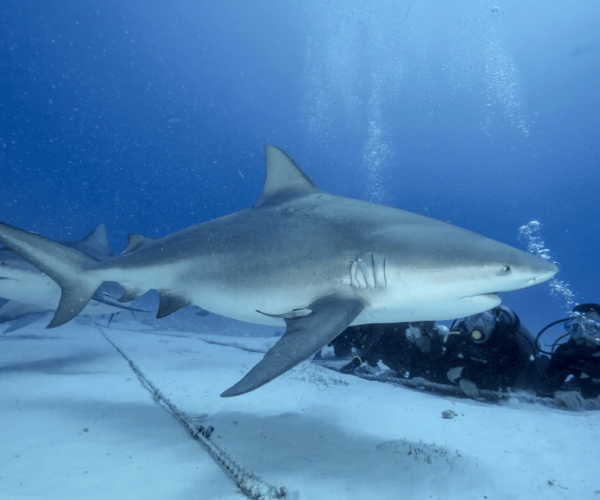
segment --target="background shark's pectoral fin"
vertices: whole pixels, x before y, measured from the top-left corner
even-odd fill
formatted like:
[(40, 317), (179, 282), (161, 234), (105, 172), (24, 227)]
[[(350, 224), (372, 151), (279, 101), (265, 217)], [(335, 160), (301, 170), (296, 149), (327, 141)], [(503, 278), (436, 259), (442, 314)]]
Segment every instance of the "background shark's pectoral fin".
[(307, 307), (313, 312), (305, 316), (285, 318), (287, 327), (286, 332), (274, 347), (270, 349), (262, 360), (239, 382), (221, 394), (222, 397), (235, 396), (249, 392), (263, 385), (289, 370), (311, 356), (341, 333), (360, 313), (364, 307), (364, 303), (357, 299), (351, 299), (334, 296), (329, 296), (317, 300)]
[(24, 303), (12, 300), (8, 300), (0, 309), (0, 323), (20, 318), (32, 314), (48, 312), (48, 310), (37, 305)]
[(163, 290), (158, 290), (159, 300), (159, 307), (157, 315), (158, 319), (165, 317), (171, 314), (184, 307), (191, 305), (191, 301), (183, 297), (178, 296), (174, 295), (167, 291)]
[(47, 313), (39, 312), (20, 317), (12, 321), (9, 327), (4, 330), (3, 334), (8, 334), (26, 327), (34, 323), (44, 316)]

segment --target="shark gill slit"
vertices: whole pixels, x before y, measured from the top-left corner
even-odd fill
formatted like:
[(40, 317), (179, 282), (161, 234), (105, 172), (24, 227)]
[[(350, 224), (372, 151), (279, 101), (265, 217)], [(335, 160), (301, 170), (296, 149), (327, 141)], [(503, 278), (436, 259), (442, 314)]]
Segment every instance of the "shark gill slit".
[(372, 252), (361, 258), (351, 261), (350, 270), (351, 286), (358, 289), (381, 288), (387, 287), (387, 281), (385, 271), (385, 256), (379, 255)]

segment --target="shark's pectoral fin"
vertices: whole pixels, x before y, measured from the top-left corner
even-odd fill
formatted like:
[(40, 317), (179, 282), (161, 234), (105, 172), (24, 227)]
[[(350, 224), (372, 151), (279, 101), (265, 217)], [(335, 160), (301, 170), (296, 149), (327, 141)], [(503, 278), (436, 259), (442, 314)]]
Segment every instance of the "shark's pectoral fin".
[(222, 398), (239, 395), (249, 392), (265, 384), (289, 370), (311, 356), (341, 333), (360, 313), (364, 308), (364, 304), (361, 300), (344, 298), (337, 296), (328, 296), (317, 300), (305, 308), (298, 311), (312, 311), (306, 315), (285, 318), (287, 329), (281, 339), (271, 348), (260, 362), (243, 378), (236, 384), (221, 394)]
[(172, 295), (169, 291), (163, 290), (158, 290), (159, 300), (159, 307), (157, 315), (158, 319), (165, 317), (171, 314), (184, 307), (191, 305), (191, 301), (185, 298), (180, 296)]

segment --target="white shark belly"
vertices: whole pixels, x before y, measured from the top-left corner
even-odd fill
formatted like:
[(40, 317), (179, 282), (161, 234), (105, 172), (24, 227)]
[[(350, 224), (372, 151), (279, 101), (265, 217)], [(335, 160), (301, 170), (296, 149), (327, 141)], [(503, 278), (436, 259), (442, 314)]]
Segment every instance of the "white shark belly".
[(0, 297), (15, 301), (42, 307), (46, 310), (53, 310), (58, 306), (61, 290), (59, 286), (49, 277), (41, 273), (29, 273), (20, 275), (18, 279), (4, 279), (0, 280)]
[(292, 310), (308, 306), (313, 300), (312, 294), (307, 294), (305, 289), (293, 287), (285, 289), (257, 288), (250, 288), (238, 287), (233, 290), (224, 288), (216, 284), (205, 284), (190, 291), (190, 295), (193, 299), (193, 303), (210, 312), (242, 321), (264, 325), (285, 327), (285, 321), (281, 318), (270, 316), (290, 313)]

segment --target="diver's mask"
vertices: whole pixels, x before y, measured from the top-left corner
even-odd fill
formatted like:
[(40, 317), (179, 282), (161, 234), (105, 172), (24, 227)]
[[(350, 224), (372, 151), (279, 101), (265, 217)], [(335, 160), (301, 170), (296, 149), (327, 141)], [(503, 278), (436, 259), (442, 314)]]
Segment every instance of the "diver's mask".
[(470, 335), (472, 340), (477, 343), (481, 343), (487, 341), (491, 335), (496, 325), (496, 317), (494, 313), (490, 311), (485, 312), (470, 316), (465, 319), (465, 326)]
[(600, 323), (585, 317), (585, 314), (576, 314), (564, 324), (565, 330), (572, 335), (570, 336), (574, 341), (583, 340), (596, 345), (600, 344)]

